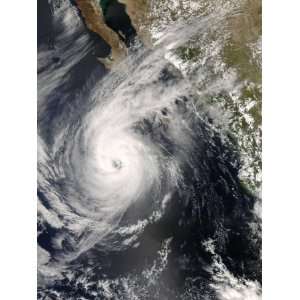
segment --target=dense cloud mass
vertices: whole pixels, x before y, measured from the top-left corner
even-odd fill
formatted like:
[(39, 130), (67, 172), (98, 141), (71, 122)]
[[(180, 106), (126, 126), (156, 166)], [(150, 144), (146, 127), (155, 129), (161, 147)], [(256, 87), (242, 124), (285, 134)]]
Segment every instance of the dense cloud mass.
[[(39, 299), (260, 299), (260, 253), (259, 220), (254, 210), (257, 199), (241, 184), (238, 176), (240, 165), (239, 154), (233, 141), (217, 127), (203, 100), (205, 95), (223, 92), (234, 84), (234, 76), (223, 78), (208, 77), (209, 69), (204, 65), (187, 78), (172, 62), (171, 53), (196, 36), (200, 39), (217, 32), (228, 12), (223, 11), (201, 18), (195, 17), (167, 28), (152, 48), (144, 48), (140, 42), (131, 44), (126, 58), (108, 71), (95, 57), (107, 55), (109, 48), (104, 41), (87, 30), (76, 6), (68, 1), (49, 1), (41, 6), (45, 24), (38, 36), (38, 260)], [(206, 84), (200, 94), (195, 87), (200, 78)]]

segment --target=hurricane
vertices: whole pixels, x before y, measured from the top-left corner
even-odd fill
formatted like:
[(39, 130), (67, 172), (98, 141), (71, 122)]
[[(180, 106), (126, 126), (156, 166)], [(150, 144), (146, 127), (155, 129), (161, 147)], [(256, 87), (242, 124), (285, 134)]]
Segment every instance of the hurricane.
[[(101, 64), (90, 61), (96, 42), (87, 32), (79, 15), (78, 9), (66, 0), (58, 5), (52, 4), (55, 44), (52, 49), (40, 46), (38, 53), (38, 220), (40, 255), (40, 299), (49, 299), (91, 299), (234, 299), (224, 297), (233, 281), (226, 274), (236, 278), (240, 297), (248, 293), (254, 298), (233, 298), (238, 299), (258, 299), (261, 287), (257, 281), (257, 266), (259, 259), (253, 240), (254, 205), (258, 199), (244, 190), (238, 179), (240, 160), (233, 141), (221, 131), (206, 108), (204, 99), (209, 95), (225, 92), (237, 84), (233, 75), (221, 79), (210, 76), (210, 69), (204, 64), (186, 76), (173, 61), (175, 51), (196, 37), (202, 39), (217, 32), (230, 12), (224, 9), (207, 16), (191, 18), (166, 27), (152, 47), (145, 47), (138, 40), (131, 43), (126, 57), (108, 71)], [(199, 80), (203, 84), (199, 90)]]

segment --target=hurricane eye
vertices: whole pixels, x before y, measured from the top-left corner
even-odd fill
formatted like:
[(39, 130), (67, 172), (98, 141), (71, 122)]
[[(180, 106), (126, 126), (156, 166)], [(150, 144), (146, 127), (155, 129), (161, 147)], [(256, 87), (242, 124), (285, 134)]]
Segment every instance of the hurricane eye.
[(116, 169), (120, 170), (122, 167), (122, 162), (119, 160), (113, 160), (112, 162), (112, 166)]

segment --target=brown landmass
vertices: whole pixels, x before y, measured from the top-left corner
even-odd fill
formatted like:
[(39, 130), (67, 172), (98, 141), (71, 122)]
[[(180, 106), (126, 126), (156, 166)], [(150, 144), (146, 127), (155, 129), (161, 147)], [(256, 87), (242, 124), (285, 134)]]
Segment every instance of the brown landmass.
[(100, 4), (94, 0), (75, 0), (84, 18), (87, 27), (92, 31), (96, 33), (110, 45), (111, 49), (111, 59), (113, 63), (120, 61), (126, 56), (127, 52), (126, 47), (117, 34), (110, 28), (106, 25)]

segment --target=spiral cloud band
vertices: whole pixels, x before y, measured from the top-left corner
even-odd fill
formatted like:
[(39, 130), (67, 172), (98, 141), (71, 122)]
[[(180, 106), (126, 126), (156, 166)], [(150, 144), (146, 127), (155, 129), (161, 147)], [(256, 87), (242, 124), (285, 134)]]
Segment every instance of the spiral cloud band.
[[(191, 84), (184, 80), (179, 71), (165, 59), (165, 54), (178, 44), (170, 46), (170, 42), (182, 28), (174, 28), (173, 33), (159, 41), (155, 49), (150, 52), (145, 50), (129, 57), (120, 67), (119, 71), (113, 71), (94, 88), (87, 103), (83, 114), (64, 128), (55, 142), (52, 151), (53, 160), (51, 164), (52, 172), (44, 173), (42, 177), (47, 182), (51, 173), (57, 182), (55, 193), (48, 194), (52, 208), (67, 229), (68, 234), (63, 237), (59, 237), (56, 244), (57, 250), (64, 249), (60, 257), (69, 260), (76, 258), (79, 254), (89, 249), (115, 230), (129, 207), (136, 203), (143, 206), (149, 213), (163, 204), (162, 200), (180, 184), (181, 172), (181, 164), (188, 163), (189, 149), (193, 143), (188, 121), (181, 116), (187, 105), (185, 96)], [(198, 21), (197, 27), (185, 32), (185, 39), (181, 39), (181, 44), (185, 41), (204, 25)], [(45, 164), (41, 159), (40, 166)], [(44, 182), (40, 189), (47, 191), (43, 188)]]

